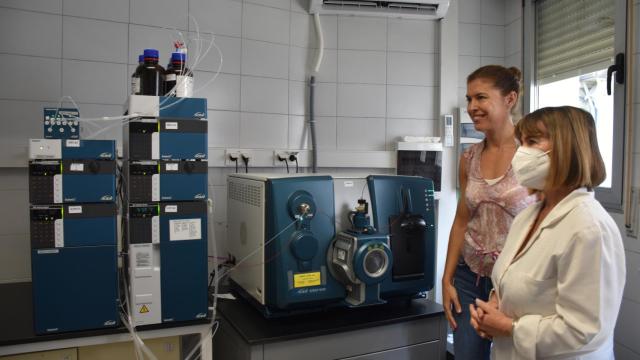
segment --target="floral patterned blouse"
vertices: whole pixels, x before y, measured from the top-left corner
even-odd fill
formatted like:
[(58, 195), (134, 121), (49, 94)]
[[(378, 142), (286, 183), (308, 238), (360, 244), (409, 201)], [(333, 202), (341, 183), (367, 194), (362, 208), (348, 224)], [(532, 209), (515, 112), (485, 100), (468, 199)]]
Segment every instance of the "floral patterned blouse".
[(486, 142), (482, 141), (468, 148), (463, 154), (468, 175), (465, 193), (469, 216), (462, 255), (467, 265), (479, 276), (490, 276), (495, 262), (502, 249), (514, 217), (521, 211), (531, 204), (535, 202), (535, 197), (530, 195), (525, 187), (519, 186), (510, 164), (506, 173), (495, 183), (486, 181), (481, 174), (480, 159)]

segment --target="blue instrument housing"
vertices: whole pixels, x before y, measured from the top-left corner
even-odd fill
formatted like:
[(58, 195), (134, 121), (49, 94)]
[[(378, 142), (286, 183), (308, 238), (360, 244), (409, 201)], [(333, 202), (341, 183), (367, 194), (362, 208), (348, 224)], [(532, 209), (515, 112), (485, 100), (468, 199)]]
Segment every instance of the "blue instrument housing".
[(436, 242), (434, 208), (434, 198), (433, 181), (421, 177), (372, 175), (366, 178), (370, 193), (374, 226), (380, 234), (390, 234), (390, 246), (393, 256), (394, 262), (391, 275), (382, 282), (381, 289), (382, 298), (404, 297), (415, 295), (431, 290), (434, 285), (436, 266)]
[[(208, 312), (207, 259), (207, 212), (206, 201), (192, 202), (162, 203), (160, 207), (160, 252), (162, 300), (162, 322), (184, 321), (205, 318)], [(195, 236), (188, 238), (173, 238), (172, 223), (176, 226), (188, 226), (194, 227), (200, 225), (199, 229), (190, 229), (192, 234), (200, 233), (199, 237)], [(173, 212), (172, 207), (176, 206), (177, 211)]]
[(42, 334), (114, 327), (119, 324), (116, 246), (98, 246), (72, 247), (56, 249), (32, 249), (32, 275), (35, 330), (36, 334)]
[(129, 201), (135, 203), (141, 203), (157, 201), (201, 201), (206, 199), (208, 195), (208, 163), (203, 161), (154, 161), (134, 161), (125, 163), (125, 174), (129, 197)]
[[(265, 261), (265, 280), (269, 285), (266, 290), (267, 311), (275, 312), (299, 309), (313, 304), (320, 305), (338, 301), (345, 297), (345, 290), (328, 272), (326, 262), (326, 254), (329, 246), (335, 235), (334, 224), (334, 198), (326, 194), (333, 194), (333, 182), (330, 176), (314, 176), (312, 177), (303, 177), (268, 179), (266, 186), (266, 220), (266, 239), (273, 239), (265, 248), (265, 259), (274, 259), (270, 261)], [(300, 274), (319, 274), (319, 285), (297, 286), (294, 277)], [(304, 204), (310, 205), (309, 211), (313, 214), (310, 218), (300, 213), (299, 207)], [(289, 226), (295, 221), (295, 225)]]
[(158, 109), (159, 113), (158, 116), (162, 118), (195, 119), (206, 119), (207, 115), (207, 98), (193, 98), (171, 97), (159, 96), (159, 104), (163, 104)]
[(130, 160), (206, 160), (208, 152), (208, 122), (203, 120), (184, 120), (151, 119), (142, 121), (131, 121), (125, 125), (123, 139), (125, 143), (124, 156)]
[(112, 160), (116, 160), (116, 144), (115, 140), (62, 140), (62, 159), (91, 159)]
[(329, 176), (315, 175), (298, 175), (294, 176), (235, 174), (228, 177), (229, 250), (233, 259), (243, 260), (239, 267), (231, 274), (231, 284), (267, 317), (282, 316), (340, 306), (358, 307), (384, 303), (393, 298), (407, 299), (422, 296), (433, 287), (436, 267), (436, 249), (433, 181), (423, 178), (407, 176), (369, 176), (367, 180), (371, 202), (373, 227), (370, 223), (367, 201), (363, 198), (357, 199), (359, 205), (348, 214), (352, 227), (336, 233), (333, 179)]
[(31, 206), (31, 236), (32, 274), (35, 330), (37, 334), (42, 334), (113, 327), (119, 324), (119, 304), (117, 282), (116, 207), (114, 203), (70, 205)]
[(116, 196), (116, 165), (115, 160), (71, 160), (29, 161), (29, 195), (31, 204), (83, 203), (115, 202)]

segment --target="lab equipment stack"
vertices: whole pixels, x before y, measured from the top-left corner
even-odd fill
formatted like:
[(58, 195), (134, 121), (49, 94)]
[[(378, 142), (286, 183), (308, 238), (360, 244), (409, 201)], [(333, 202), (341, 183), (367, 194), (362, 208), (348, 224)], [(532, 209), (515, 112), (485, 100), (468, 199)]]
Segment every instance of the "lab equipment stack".
[(36, 334), (42, 334), (113, 327), (119, 324), (117, 262), (116, 153), (114, 140), (57, 139), (31, 139), (29, 145), (29, 179), (30, 229), (34, 324)]
[(123, 213), (125, 218), (124, 247), (128, 254), (126, 258), (128, 303), (134, 326), (186, 321), (205, 318), (208, 310), (207, 261), (207, 164), (208, 152), (206, 110), (206, 99), (132, 95), (129, 99), (126, 111), (137, 116), (124, 124), (123, 140)]

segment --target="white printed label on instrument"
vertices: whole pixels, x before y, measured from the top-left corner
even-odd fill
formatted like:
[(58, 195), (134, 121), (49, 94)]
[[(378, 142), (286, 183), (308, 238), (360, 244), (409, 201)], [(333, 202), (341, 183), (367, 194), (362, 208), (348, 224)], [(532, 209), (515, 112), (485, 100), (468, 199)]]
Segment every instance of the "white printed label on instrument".
[(146, 252), (140, 251), (135, 253), (135, 263), (136, 268), (147, 268), (152, 266), (152, 261), (151, 252)]
[(76, 171), (80, 172), (84, 171), (84, 164), (82, 163), (71, 163), (70, 168), (71, 171)]
[(177, 163), (167, 163), (166, 166), (166, 171), (178, 171), (179, 169), (179, 164)]
[(178, 209), (178, 206), (176, 205), (169, 205), (165, 206), (165, 212), (168, 213), (177, 213)]
[(57, 249), (45, 249), (43, 250), (37, 250), (37, 254), (58, 254), (59, 252), (59, 250)]
[(54, 220), (54, 244), (55, 248), (63, 248), (64, 246), (64, 220), (62, 219), (58, 219)]
[(160, 174), (153, 174), (152, 177), (152, 201), (160, 201)]
[(80, 147), (80, 140), (66, 140), (66, 146), (69, 147)]
[(57, 174), (53, 177), (54, 199), (54, 203), (62, 203), (63, 193), (63, 179), (61, 174)]
[(158, 216), (153, 216), (152, 219), (152, 244), (159, 244), (160, 242), (160, 217)]
[(68, 208), (69, 214), (81, 214), (82, 212), (82, 206), (69, 206)]
[(201, 218), (195, 219), (184, 219), (170, 220), (169, 222), (170, 228), (169, 241), (188, 240), (194, 240), (201, 239)]
[(178, 128), (178, 123), (176, 122), (166, 122), (165, 125), (165, 129), (168, 130), (177, 130)]
[(354, 186), (354, 182), (352, 181), (344, 181), (344, 187), (352, 187)]

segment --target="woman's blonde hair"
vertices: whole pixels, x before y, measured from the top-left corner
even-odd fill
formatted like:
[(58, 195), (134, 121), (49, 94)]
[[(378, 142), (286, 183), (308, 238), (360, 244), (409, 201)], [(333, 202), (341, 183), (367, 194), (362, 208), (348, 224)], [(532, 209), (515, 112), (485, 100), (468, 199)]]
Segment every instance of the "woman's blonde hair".
[[(561, 187), (565, 186), (573, 189), (581, 187), (586, 187), (591, 190), (603, 182), (606, 176), (605, 166), (599, 150), (594, 118), (587, 111), (571, 106), (541, 108), (523, 117), (517, 124), (515, 130), (516, 137), (521, 140), (525, 137), (543, 136), (548, 135), (553, 148), (549, 154), (551, 160), (549, 173), (546, 180), (545, 189)], [(539, 122), (546, 127), (548, 134), (544, 134), (538, 127)]]

